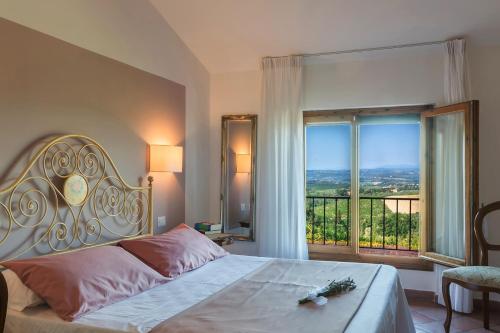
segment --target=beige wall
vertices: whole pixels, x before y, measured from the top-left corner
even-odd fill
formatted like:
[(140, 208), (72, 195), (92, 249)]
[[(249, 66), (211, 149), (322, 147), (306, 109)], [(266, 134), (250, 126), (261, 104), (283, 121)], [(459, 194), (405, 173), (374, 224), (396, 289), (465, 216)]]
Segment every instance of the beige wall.
[(220, 179), (221, 171), (220, 158), (221, 136), (221, 115), (256, 114), (260, 113), (260, 72), (256, 71), (254, 72), (242, 72), (211, 75), (210, 122), (210, 150), (212, 152), (209, 165), (210, 175), (210, 194), (209, 198), (210, 208), (210, 219), (218, 222), (220, 213), (219, 196), (215, 194), (220, 192)]
[[(209, 211), (208, 198), (208, 170), (205, 166), (209, 159), (210, 153), (207, 145), (209, 128), (205, 125), (209, 122), (209, 74), (161, 16), (148, 1), (126, 0), (51, 0), (47, 1), (27, 0), (5, 0), (0, 2), (0, 16), (70, 43), (178, 83), (186, 87), (185, 160), (184, 170), (185, 182), (185, 221), (190, 224), (207, 219)], [(167, 140), (169, 134), (162, 129), (151, 132), (135, 124), (129, 130), (141, 136), (148, 131), (148, 137), (144, 141), (156, 141)], [(87, 116), (82, 119), (90, 128), (92, 123)], [(21, 146), (24, 141), (16, 139), (13, 144)], [(165, 205), (175, 205), (175, 202), (169, 202), (164, 197)], [(102, 110), (98, 110), (96, 116), (100, 116)], [(0, 133), (1, 140), (7, 139)], [(134, 117), (142, 117), (138, 112)]]
[[(210, 174), (210, 194), (208, 198), (210, 209), (210, 221), (219, 221), (220, 207), (219, 195), (220, 191), (220, 181), (221, 169), (220, 158), (221, 136), (221, 119), (222, 115), (254, 114), (260, 114), (260, 89), (261, 75), (260, 71), (252, 71), (248, 72), (237, 72), (211, 75), (210, 84), (211, 89), (210, 98), (210, 148), (211, 154), (208, 166)], [(256, 243), (244, 241), (235, 243), (227, 249), (234, 254), (257, 255)], [(256, 123), (259, 124), (259, 118)]]
[[(44, 136), (58, 134), (83, 134), (94, 138), (107, 149), (123, 177), (132, 185), (139, 185), (139, 178), (147, 176), (146, 145), (160, 139), (169, 144), (184, 145), (185, 137), (185, 90), (184, 86), (140, 70), (6, 20), (0, 18), (0, 44), (2, 48), (0, 57), (0, 94), (0, 150), (2, 154), (0, 161), (3, 182), (16, 177), (27, 161), (15, 159), (20, 152)], [(153, 174), (156, 178), (154, 184), (154, 216), (166, 216), (170, 227), (184, 221), (184, 174)], [(11, 171), (9, 166), (15, 162), (16, 166)], [(142, 185), (148, 184), (144, 178)]]
[[(500, 178), (497, 173), (500, 168), (500, 156), (499, 152), (500, 142), (500, 137), (499, 133), (500, 125), (500, 46), (490, 47), (472, 48), (469, 58), (472, 83), (472, 96), (480, 101), (479, 139), (480, 143), (479, 156), (479, 195), (480, 203), (486, 204), (491, 202), (500, 200)], [(500, 244), (500, 224), (498, 213), (494, 218), (487, 221), (488, 240), (496, 244)], [(490, 252), (490, 261), (492, 264), (500, 267), (500, 252)]]

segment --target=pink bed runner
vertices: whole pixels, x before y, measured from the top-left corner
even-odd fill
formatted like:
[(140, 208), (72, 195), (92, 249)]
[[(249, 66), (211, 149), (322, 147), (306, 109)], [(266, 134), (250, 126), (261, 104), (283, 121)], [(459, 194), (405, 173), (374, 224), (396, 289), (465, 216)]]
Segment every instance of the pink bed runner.
[[(188, 309), (161, 323), (153, 329), (150, 333), (193, 332), (305, 332), (343, 332), (361, 305), (374, 278), (379, 271), (380, 265), (314, 261), (305, 261), (276, 259), (270, 261), (262, 267), (242, 278), (226, 288)], [(314, 304), (298, 305), (298, 300), (306, 296), (311, 289), (325, 286), (332, 280), (340, 280), (351, 276), (357, 285), (356, 289), (340, 296), (329, 297), (327, 305), (319, 306)]]

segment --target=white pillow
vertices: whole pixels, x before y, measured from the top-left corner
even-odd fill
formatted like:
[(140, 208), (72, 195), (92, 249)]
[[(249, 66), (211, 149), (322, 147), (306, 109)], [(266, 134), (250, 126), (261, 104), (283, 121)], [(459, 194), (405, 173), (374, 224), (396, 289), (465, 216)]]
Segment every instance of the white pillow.
[(24, 285), (17, 275), (17, 274), (12, 271), (8, 269), (2, 272), (6, 282), (8, 290), (8, 308), (13, 310), (22, 311), (26, 308), (36, 306), (45, 303), (43, 300), (30, 289)]

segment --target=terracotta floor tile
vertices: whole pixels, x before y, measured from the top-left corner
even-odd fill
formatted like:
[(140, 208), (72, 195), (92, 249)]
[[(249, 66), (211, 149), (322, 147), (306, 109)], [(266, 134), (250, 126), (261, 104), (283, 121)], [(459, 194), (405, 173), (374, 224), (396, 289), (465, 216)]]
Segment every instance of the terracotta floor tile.
[(467, 333), (483, 333), (500, 332), (500, 327), (495, 327), (490, 329), (492, 330), (487, 330), (481, 327), (482, 328), (473, 329), (466, 332)]
[[(431, 322), (422, 324), (417, 324), (415, 325), (416, 329), (418, 329), (426, 333), (444, 333), (445, 331), (444, 332), (443, 322), (439, 321), (435, 321)], [(453, 327), (451, 327), (450, 332), (453, 333), (458, 333), (463, 331), (458, 330)]]
[[(430, 307), (428, 308), (418, 308), (416, 311), (421, 314), (434, 320), (439, 321), (444, 321), (446, 317), (446, 310), (443, 308), (438, 308)], [(453, 316), (455, 319), (461, 317), (461, 315), (459, 314), (454, 313)]]
[(435, 321), (435, 320), (424, 315), (416, 311), (412, 311), (412, 315), (414, 323), (417, 324), (427, 323), (430, 322)]
[[(500, 326), (500, 313), (492, 311), (491, 313), (490, 311), (490, 326)], [(479, 310), (470, 315), (472, 316), (471, 317), (482, 322), (483, 320), (483, 313)]]
[(440, 308), (441, 306), (441, 305), (427, 301), (422, 301), (420, 300), (416, 301), (412, 300), (408, 302), (411, 308)]
[(452, 316), (451, 326), (461, 331), (468, 331), (474, 329), (478, 329), (483, 327), (483, 321), (481, 321), (477, 319), (475, 319), (470, 316), (461, 316), (457, 318), (457, 317)]
[[(490, 324), (493, 324), (490, 326), (500, 326), (500, 313), (497, 312), (499, 311), (490, 311)], [(480, 315), (478, 319), (483, 320), (483, 315), (481, 312)]]
[[(432, 302), (418, 301), (410, 301), (409, 302), (417, 333), (439, 333), (444, 332), (443, 324), (446, 314), (445, 308)], [(485, 330), (483, 327), (483, 316), (481, 311), (476, 311), (472, 314), (467, 314), (453, 313), (451, 331), (453, 333), (486, 333), (493, 332), (500, 333), (500, 317), (496, 312), (491, 312), (490, 316), (491, 330)]]

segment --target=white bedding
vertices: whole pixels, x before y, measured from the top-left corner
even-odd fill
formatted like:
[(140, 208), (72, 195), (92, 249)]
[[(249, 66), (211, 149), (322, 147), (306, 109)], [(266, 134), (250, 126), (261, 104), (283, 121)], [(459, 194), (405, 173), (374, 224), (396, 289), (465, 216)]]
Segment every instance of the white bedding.
[[(147, 332), (161, 322), (201, 301), (259, 267), (270, 259), (259, 257), (229, 255), (206, 265), (194, 271), (183, 274), (180, 278), (123, 301), (110, 305), (86, 315), (71, 323), (61, 320), (47, 305), (21, 312), (9, 310), (7, 316), (5, 333), (37, 332), (42, 333), (80, 333), (84, 332), (107, 333), (129, 332), (140, 333)], [(358, 311), (347, 328), (346, 332), (392, 332), (411, 333), (415, 331), (408, 305), (398, 277), (397, 270), (389, 266), (382, 266)]]

